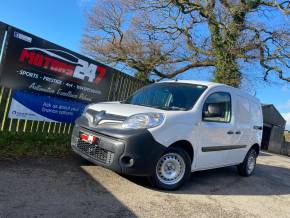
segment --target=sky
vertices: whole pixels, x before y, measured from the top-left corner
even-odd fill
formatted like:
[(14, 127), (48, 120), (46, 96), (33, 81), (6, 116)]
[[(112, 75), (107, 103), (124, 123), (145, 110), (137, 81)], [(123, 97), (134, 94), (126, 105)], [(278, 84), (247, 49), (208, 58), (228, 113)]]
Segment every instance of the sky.
[[(1, 5), (0, 10), (0, 21), (4, 22), (62, 46), (79, 53), (81, 49), (80, 41), (86, 25), (85, 13), (91, 8), (94, 2), (93, 0), (28, 0), (24, 1), (18, 0), (0, 0)], [(254, 94), (262, 103), (269, 104), (273, 104), (281, 113), (287, 121), (287, 129), (290, 129), (290, 83), (282, 82), (278, 80), (274, 80), (274, 83), (269, 84), (262, 82), (255, 82), (246, 87), (250, 93)], [(195, 79), (206, 80), (210, 79), (209, 75), (201, 70), (196, 70), (193, 72), (190, 71), (178, 77), (184, 79)], [(247, 69), (249, 72), (256, 69)]]

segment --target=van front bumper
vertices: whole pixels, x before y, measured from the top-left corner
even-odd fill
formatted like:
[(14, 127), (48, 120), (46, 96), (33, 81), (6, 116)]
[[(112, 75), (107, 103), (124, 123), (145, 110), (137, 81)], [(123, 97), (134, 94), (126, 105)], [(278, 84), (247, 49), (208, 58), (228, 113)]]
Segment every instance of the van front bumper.
[[(116, 172), (129, 175), (146, 176), (150, 176), (154, 172), (156, 163), (167, 148), (155, 141), (153, 137), (149, 131), (145, 129), (139, 130), (128, 130), (112, 128), (88, 128), (84, 126), (75, 125), (72, 136), (71, 145), (73, 151), (88, 160), (96, 164), (112, 170)], [(80, 133), (96, 136), (97, 138), (97, 143), (91, 144), (80, 139)]]

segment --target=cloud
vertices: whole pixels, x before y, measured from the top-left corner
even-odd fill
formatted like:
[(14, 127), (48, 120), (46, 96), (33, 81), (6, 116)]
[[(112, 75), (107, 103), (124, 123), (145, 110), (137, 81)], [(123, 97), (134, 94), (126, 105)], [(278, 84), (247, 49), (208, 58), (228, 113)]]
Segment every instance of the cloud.
[(282, 115), (286, 121), (286, 129), (289, 130), (290, 130), (290, 112), (286, 113), (282, 113)]

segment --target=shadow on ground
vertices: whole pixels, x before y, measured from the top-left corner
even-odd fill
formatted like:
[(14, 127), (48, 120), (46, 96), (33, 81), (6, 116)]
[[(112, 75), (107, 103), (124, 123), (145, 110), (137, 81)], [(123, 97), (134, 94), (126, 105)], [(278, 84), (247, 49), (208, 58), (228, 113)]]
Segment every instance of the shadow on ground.
[[(278, 167), (261, 164), (257, 164), (256, 172), (250, 177), (241, 177), (238, 173), (236, 167), (228, 167), (197, 172), (193, 172), (189, 181), (180, 189), (169, 193), (182, 194), (209, 195), (250, 195), (254, 196), (265, 195), (286, 195), (290, 194), (290, 169), (282, 167)], [(152, 189), (149, 180), (141, 177), (123, 176), (132, 182), (147, 188)], [(161, 192), (167, 192), (166, 190)]]
[(259, 156), (265, 157), (269, 157), (274, 155), (268, 153), (262, 152), (260, 152)]
[(271, 166), (262, 164), (258, 164), (255, 173), (250, 177), (242, 177), (238, 175), (236, 167), (229, 167), (205, 171), (196, 172), (192, 174), (190, 182), (185, 185), (178, 193), (187, 194), (202, 194), (207, 195), (211, 194), (218, 195), (251, 195), (255, 196), (264, 195), (286, 195), (290, 194), (290, 170), (286, 168), (282, 167)]
[(96, 181), (89, 175), (84, 172), (80, 167), (80, 162), (77, 158), (69, 159), (65, 159), (45, 158), (47, 159), (11, 161), (0, 161), (0, 217), (68, 217), (136, 217), (132, 211), (131, 211), (117, 199), (101, 184)]
[[(144, 211), (151, 215), (151, 206), (159, 208), (161, 214), (163, 212), (164, 204), (169, 198), (172, 203), (171, 207), (180, 207), (183, 198), (185, 203), (188, 195), (193, 203), (200, 205), (195, 195), (203, 195), (210, 198), (214, 195), (219, 196), (273, 196), (276, 200), (278, 196), (290, 195), (290, 169), (282, 167), (283, 161), (280, 166), (272, 166), (264, 164), (261, 161), (257, 166), (255, 174), (251, 177), (245, 178), (238, 175), (235, 167), (229, 167), (192, 173), (190, 181), (184, 185), (181, 189), (174, 192), (170, 192), (154, 190), (146, 178), (127, 176), (122, 176), (100, 167), (96, 167), (92, 164), (77, 156), (71, 158), (59, 159), (55, 158), (51, 158), (11, 161), (0, 161), (0, 217), (117, 217), (134, 217), (138, 216), (131, 210), (135, 210), (142, 215)], [(216, 209), (213, 211), (219, 211), (219, 205), (212, 205), (210, 199), (204, 206)], [(176, 206), (178, 203), (176, 199), (179, 199), (180, 206)], [(205, 211), (201, 208), (200, 214)], [(271, 162), (267, 158), (267, 164)], [(177, 211), (182, 215), (182, 211)], [(225, 212), (220, 211), (222, 215)]]

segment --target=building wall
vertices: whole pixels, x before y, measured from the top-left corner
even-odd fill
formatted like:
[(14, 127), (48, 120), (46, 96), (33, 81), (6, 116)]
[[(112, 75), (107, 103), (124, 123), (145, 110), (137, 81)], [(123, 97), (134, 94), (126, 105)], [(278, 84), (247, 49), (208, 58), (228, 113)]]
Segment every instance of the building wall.
[(290, 156), (290, 142), (286, 142), (286, 140), (282, 146), (281, 153), (283, 155), (285, 155)]
[[(268, 151), (275, 153), (280, 154), (283, 152), (285, 153), (287, 149), (284, 147), (286, 146), (284, 142), (284, 131), (286, 122), (277, 109), (272, 105), (264, 105), (262, 106), (263, 116), (264, 127), (263, 138), (265, 142), (265, 139), (269, 139), (268, 147)], [(265, 126), (271, 128), (271, 130), (266, 132), (265, 130), (266, 130)], [(269, 134), (268, 137), (264, 134)], [(267, 144), (266, 142), (263, 143)]]
[(282, 145), (281, 153), (282, 155), (286, 155), (290, 156), (290, 132), (285, 132), (284, 135), (284, 143)]
[(271, 134), (269, 144), (268, 151), (279, 154), (281, 153), (282, 145), (284, 142), (284, 129), (281, 128), (276, 126), (273, 126), (271, 132)]

